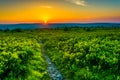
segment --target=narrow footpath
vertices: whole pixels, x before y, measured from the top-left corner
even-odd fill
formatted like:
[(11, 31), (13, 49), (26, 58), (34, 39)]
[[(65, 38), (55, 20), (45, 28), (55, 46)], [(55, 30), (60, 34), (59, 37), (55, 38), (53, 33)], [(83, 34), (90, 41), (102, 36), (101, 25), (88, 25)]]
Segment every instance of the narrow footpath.
[[(47, 66), (47, 70), (49, 74), (50, 77), (54, 80), (66, 80), (62, 78), (64, 77), (60, 74), (60, 73), (55, 66), (51, 61), (49, 57), (45, 52), (44, 48), (42, 46), (42, 53), (46, 60)], [(40, 41), (40, 45), (43, 45), (42, 42), (43, 41)]]

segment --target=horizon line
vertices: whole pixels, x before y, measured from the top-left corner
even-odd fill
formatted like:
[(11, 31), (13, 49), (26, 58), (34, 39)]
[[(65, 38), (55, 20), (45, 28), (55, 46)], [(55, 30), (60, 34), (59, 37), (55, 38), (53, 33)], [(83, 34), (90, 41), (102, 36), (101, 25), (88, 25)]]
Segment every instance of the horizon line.
[[(50, 24), (83, 24), (96, 23), (120, 23), (120, 22), (54, 22), (50, 23), (46, 23), (49, 25)], [(1, 24), (45, 24), (43, 23), (39, 22), (41, 23), (37, 22), (21, 22), (19, 23), (0, 23)]]

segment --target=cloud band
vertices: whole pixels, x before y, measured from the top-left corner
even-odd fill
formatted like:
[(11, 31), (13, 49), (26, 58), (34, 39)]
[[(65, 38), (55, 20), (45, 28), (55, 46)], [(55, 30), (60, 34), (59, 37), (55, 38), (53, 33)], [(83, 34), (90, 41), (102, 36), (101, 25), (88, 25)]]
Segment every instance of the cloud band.
[(77, 5), (82, 6), (87, 6), (87, 2), (86, 4), (85, 0), (65, 0), (68, 1)]

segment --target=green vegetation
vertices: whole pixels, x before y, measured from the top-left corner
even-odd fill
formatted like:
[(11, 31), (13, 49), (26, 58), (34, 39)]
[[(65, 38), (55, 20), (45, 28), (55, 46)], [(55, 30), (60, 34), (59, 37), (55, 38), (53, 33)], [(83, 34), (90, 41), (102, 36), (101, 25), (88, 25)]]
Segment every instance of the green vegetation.
[(0, 32), (0, 77), (1, 79), (10, 80), (14, 80), (18, 79), (19, 80), (23, 79), (30, 80), (49, 80), (48, 73), (46, 72), (47, 68), (47, 66), (44, 58), (42, 54), (41, 53), (41, 46), (39, 43), (41, 39), (44, 45), (44, 48), (47, 54), (48, 54), (52, 61), (60, 71), (63, 75), (63, 76), (69, 80), (120, 80), (120, 29), (104, 28), (105, 29), (99, 28), (73, 28), (67, 29), (69, 28), (62, 29), (48, 29), (34, 30), (22, 31), (18, 29), (14, 31)]
[(46, 38), (44, 46), (51, 59), (56, 65), (59, 70), (63, 73), (64, 77), (70, 80), (119, 80), (120, 78), (120, 30), (114, 29), (101, 30), (97, 30), (93, 31), (92, 29), (88, 31), (84, 30), (79, 30), (75, 29), (77, 30), (72, 30), (65, 32), (59, 31), (55, 31), (51, 33), (50, 32), (46, 35), (50, 34), (49, 38)]
[[(27, 34), (23, 33), (17, 34), (19, 33), (1, 33), (0, 38), (0, 80), (38, 80), (40, 79), (45, 80), (49, 77), (48, 76), (46, 72), (46, 64), (44, 59), (41, 53), (41, 47), (37, 41), (36, 39), (32, 38), (32, 35)], [(31, 35), (31, 39), (30, 37)]]

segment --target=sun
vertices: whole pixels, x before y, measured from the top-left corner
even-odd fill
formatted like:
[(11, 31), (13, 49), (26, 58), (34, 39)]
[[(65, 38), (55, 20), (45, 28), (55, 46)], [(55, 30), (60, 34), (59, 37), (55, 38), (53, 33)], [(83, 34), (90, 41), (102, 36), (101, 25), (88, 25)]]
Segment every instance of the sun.
[(48, 24), (48, 22), (49, 18), (46, 16), (44, 16), (43, 19), (42, 19), (44, 24)]
[(47, 24), (48, 21), (46, 20), (44, 20), (44, 24)]

